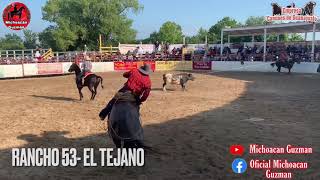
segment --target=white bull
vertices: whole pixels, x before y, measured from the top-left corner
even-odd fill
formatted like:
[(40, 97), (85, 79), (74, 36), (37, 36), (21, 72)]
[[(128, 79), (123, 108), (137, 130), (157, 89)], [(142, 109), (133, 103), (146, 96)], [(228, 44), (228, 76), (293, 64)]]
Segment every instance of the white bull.
[(163, 74), (163, 82), (164, 80), (163, 87), (163, 91), (166, 91), (166, 86), (168, 82), (170, 84), (181, 85), (181, 86), (184, 91), (186, 87), (185, 86), (188, 81), (191, 80), (193, 81), (195, 78), (192, 74), (188, 73), (184, 73), (178, 74), (166, 73), (168, 74)]

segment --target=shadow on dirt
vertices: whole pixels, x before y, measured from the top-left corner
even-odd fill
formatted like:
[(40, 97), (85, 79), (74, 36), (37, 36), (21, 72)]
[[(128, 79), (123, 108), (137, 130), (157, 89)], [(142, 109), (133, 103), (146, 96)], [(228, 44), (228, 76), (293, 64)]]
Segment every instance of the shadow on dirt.
[(46, 96), (32, 95), (31, 96), (35, 98), (40, 98), (49, 100), (64, 101), (69, 101), (71, 102), (78, 101), (77, 99), (65, 97), (60, 97)]
[[(162, 90), (164, 89), (163, 88), (152, 88), (151, 91), (159, 91), (166, 92)], [(178, 90), (174, 89), (169, 88), (171, 89), (166, 88), (166, 91), (176, 91)]]

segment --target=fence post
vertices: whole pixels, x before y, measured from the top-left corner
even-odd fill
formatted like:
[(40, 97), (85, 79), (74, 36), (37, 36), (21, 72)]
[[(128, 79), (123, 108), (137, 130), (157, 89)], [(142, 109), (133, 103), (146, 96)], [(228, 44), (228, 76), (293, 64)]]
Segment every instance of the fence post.
[(8, 51), (6, 51), (6, 56), (8, 59)]
[(22, 67), (22, 77), (25, 77), (24, 62), (23, 57), (21, 61)]

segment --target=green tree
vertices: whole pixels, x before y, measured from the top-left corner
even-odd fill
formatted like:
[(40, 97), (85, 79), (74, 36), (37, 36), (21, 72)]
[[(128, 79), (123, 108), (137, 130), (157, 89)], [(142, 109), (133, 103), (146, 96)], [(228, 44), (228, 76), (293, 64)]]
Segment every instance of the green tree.
[(181, 26), (173, 22), (167, 21), (169, 22), (165, 22), (161, 27), (158, 33), (151, 35), (153, 36), (160, 41), (165, 42), (172, 43), (170, 44), (177, 43), (182, 43), (183, 37), (182, 29)]
[(30, 49), (35, 49), (37, 45), (36, 43), (37, 43), (38, 34), (34, 32), (33, 32), (30, 30), (23, 30), (24, 36), (24, 44), (25, 48)]
[[(208, 35), (208, 40), (211, 44), (212, 43), (220, 42), (221, 32), (222, 29), (225, 28), (231, 28), (238, 27), (242, 24), (239, 23), (235, 20), (229, 17), (225, 17), (219, 21), (214, 25), (209, 28)], [(227, 36), (224, 37), (224, 42), (226, 42), (227, 38)]]
[(159, 35), (155, 30), (154, 32), (150, 34), (149, 38), (144, 39), (143, 38), (142, 43), (146, 44), (149, 43), (155, 43), (156, 41), (160, 41), (159, 36)]
[[(98, 45), (98, 40), (99, 34), (103, 34), (107, 37), (113, 36), (109, 43), (126, 43), (134, 40), (137, 32), (131, 28), (132, 24), (132, 20), (127, 18), (127, 14), (130, 10), (137, 14), (142, 8), (137, 0), (53, 0), (48, 0), (43, 8), (43, 19), (55, 24), (53, 28), (47, 29), (46, 33), (49, 33), (53, 36), (54, 44), (51, 44), (60, 50), (70, 50), (83, 49), (85, 43), (89, 49), (97, 49)], [(45, 43), (53, 43), (51, 40)]]
[(6, 34), (4, 38), (0, 38), (0, 49), (3, 50), (16, 50), (25, 49), (22, 38), (15, 34)]
[(53, 31), (54, 33), (55, 28), (54, 26), (50, 26), (48, 27), (41, 32), (40, 31), (39, 36), (40, 46), (43, 48), (52, 48), (54, 50), (62, 50), (60, 49), (59, 49), (53, 36)]
[(195, 36), (187, 37), (186, 38), (186, 42), (189, 44), (196, 44), (205, 43), (205, 39), (207, 35), (208, 37), (208, 31), (205, 29), (201, 27)]
[(248, 26), (253, 26), (264, 25), (268, 22), (264, 19), (266, 18), (262, 16), (251, 16), (245, 21), (245, 25)]
[(300, 34), (294, 33), (292, 34), (290, 34), (289, 38), (288, 36), (288, 41), (304, 41), (304, 39)]

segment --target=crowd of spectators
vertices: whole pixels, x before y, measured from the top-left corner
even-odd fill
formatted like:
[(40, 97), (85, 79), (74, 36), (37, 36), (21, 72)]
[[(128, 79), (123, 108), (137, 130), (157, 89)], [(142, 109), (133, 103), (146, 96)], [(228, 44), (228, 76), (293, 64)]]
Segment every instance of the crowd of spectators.
[[(280, 43), (268, 43), (266, 50), (266, 61), (272, 61), (280, 59), (287, 60), (291, 59), (295, 60), (300, 61), (310, 62), (312, 58), (311, 45), (301, 44), (302, 43), (290, 44)], [(262, 45), (247, 46), (241, 45), (236, 49), (236, 52), (232, 53), (229, 46), (224, 47), (223, 52), (223, 56), (220, 56), (220, 48), (213, 48), (209, 49), (207, 56), (214, 60), (240, 61), (263, 61), (263, 52), (264, 50)], [(320, 62), (320, 46), (315, 46), (315, 60)]]
[[(119, 50), (117, 52), (113, 53), (87, 52), (87, 56), (94, 61), (98, 62), (105, 61), (113, 61), (158, 60), (200, 60), (214, 60), (237, 61), (263, 61), (263, 46), (258, 44), (251, 46), (247, 46), (239, 44), (230, 45), (223, 47), (223, 55), (220, 57), (220, 47), (216, 46), (212, 47), (194, 50), (192, 53), (183, 53), (183, 49), (187, 46), (174, 46), (170, 48), (170, 44), (168, 43), (161, 44), (157, 42), (154, 45), (154, 52), (146, 52), (138, 45), (133, 51), (129, 51), (125, 54), (121, 54)], [(268, 43), (266, 50), (266, 61), (272, 61), (282, 59), (286, 60), (291, 59), (302, 61), (311, 61), (312, 56), (311, 51), (311, 45), (301, 43), (289, 44), (282, 43), (276, 42), (278, 43)], [(63, 53), (48, 59), (42, 59), (40, 53), (35, 53), (33, 57), (32, 55), (24, 56), (18, 55), (14, 57), (8, 56), (0, 57), (0, 64), (11, 64), (53, 62), (72, 62), (77, 58), (82, 58), (83, 52), (70, 52), (66, 53)], [(320, 47), (318, 44), (315, 48), (315, 60), (320, 62)]]

